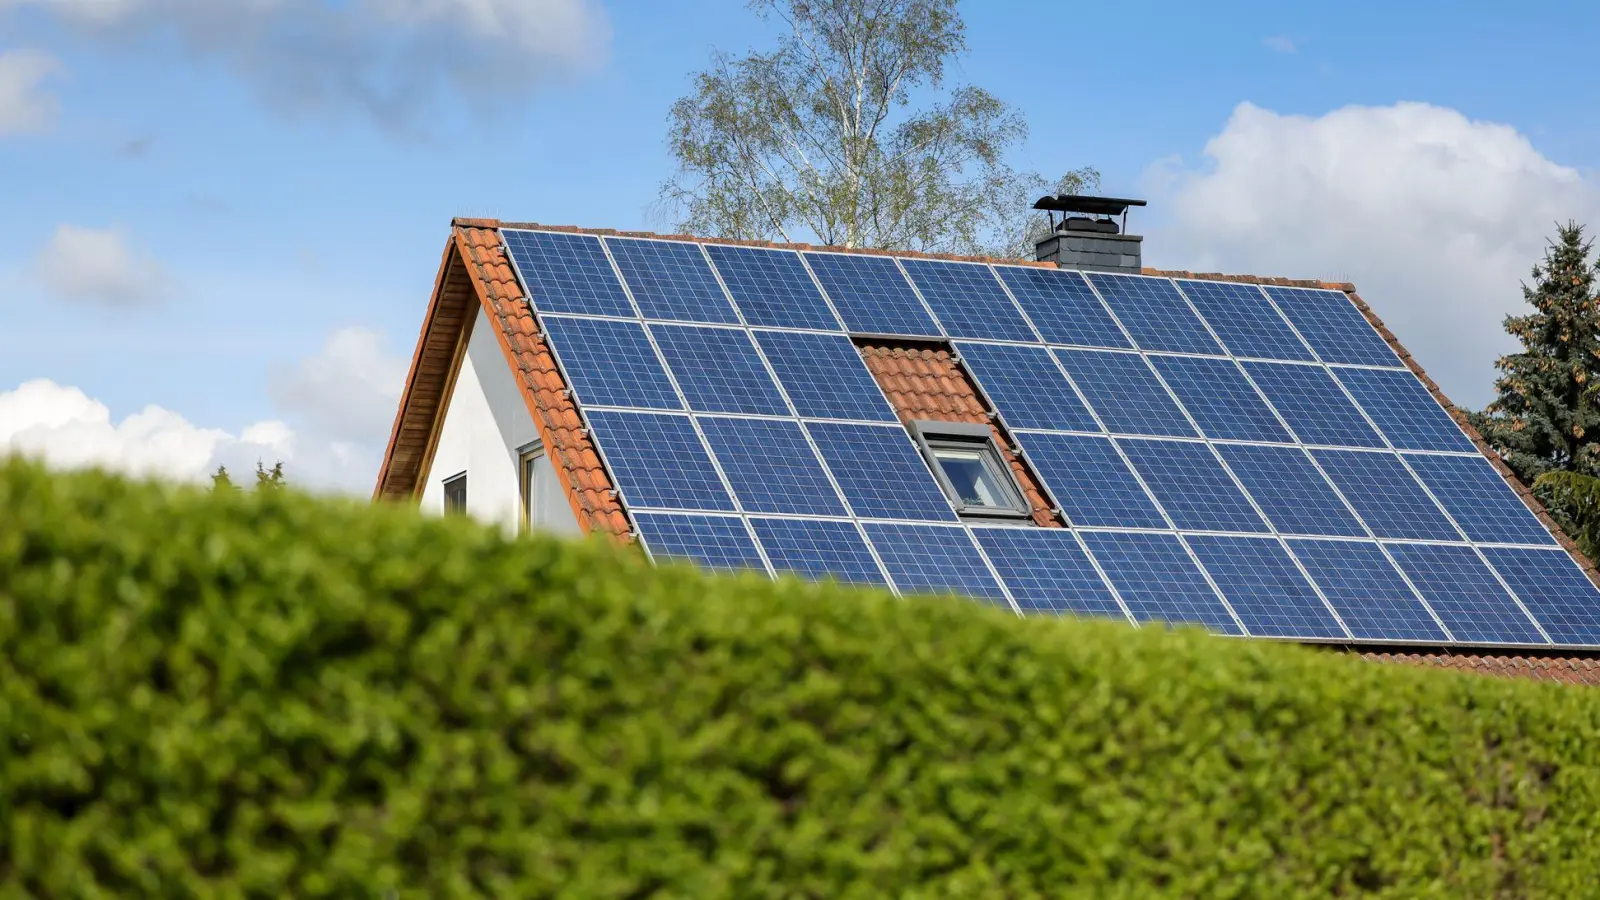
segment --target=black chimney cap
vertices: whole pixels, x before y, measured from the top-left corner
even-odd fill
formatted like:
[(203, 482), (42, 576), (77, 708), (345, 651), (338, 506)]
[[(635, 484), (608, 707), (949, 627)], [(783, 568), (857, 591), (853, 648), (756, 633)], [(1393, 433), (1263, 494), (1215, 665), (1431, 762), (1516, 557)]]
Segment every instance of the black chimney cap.
[(1034, 209), (1112, 216), (1123, 215), (1130, 206), (1142, 207), (1147, 205), (1145, 200), (1131, 199), (1109, 198), (1079, 195), (1062, 194), (1043, 196), (1033, 205)]

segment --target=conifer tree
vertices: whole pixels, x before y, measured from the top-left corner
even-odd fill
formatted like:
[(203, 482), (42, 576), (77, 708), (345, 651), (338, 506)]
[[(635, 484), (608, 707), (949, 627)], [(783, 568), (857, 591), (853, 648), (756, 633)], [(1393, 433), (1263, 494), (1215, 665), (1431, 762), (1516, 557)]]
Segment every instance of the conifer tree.
[(1498, 396), (1483, 412), (1471, 414), (1471, 421), (1525, 484), (1547, 472), (1568, 471), (1591, 476), (1600, 475), (1600, 301), (1595, 292), (1595, 270), (1589, 259), (1592, 243), (1584, 239), (1582, 226), (1569, 222), (1549, 245), (1543, 261), (1532, 269), (1533, 286), (1523, 285), (1524, 298), (1534, 309), (1530, 314), (1506, 316), (1504, 328), (1521, 342), (1523, 351), (1501, 357), (1495, 365), (1501, 374), (1494, 383)]

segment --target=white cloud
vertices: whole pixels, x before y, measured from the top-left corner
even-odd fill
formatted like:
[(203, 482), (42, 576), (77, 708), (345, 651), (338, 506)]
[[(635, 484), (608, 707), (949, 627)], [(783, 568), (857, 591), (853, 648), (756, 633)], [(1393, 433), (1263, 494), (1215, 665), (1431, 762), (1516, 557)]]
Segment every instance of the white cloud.
[(1276, 52), (1284, 54), (1295, 54), (1298, 50), (1298, 44), (1294, 39), (1287, 36), (1279, 35), (1264, 38), (1262, 42), (1265, 47)]
[(1170, 161), (1151, 167), (1147, 186), (1167, 220), (1147, 231), (1146, 264), (1178, 268), (1351, 281), (1455, 402), (1479, 408), (1492, 397), (1493, 360), (1516, 345), (1502, 330), (1503, 315), (1523, 308), (1519, 283), (1541, 257), (1558, 221), (1600, 222), (1600, 193), (1585, 175), (1547, 159), (1523, 136), (1507, 125), (1471, 120), (1456, 111), (1416, 102), (1384, 107), (1345, 107), (1318, 117), (1283, 115), (1244, 103), (1204, 149), (1209, 165), (1193, 169)]
[(269, 380), (269, 394), (279, 412), (303, 424), (305, 428), (336, 441), (370, 445), (384, 441), (389, 435), (409, 361), (384, 351), (379, 332), (354, 326), (331, 334), (318, 354), (300, 361), (296, 366), (275, 371)]
[[(48, 131), (53, 125), (57, 114), (56, 98), (43, 89), (46, 79), (62, 70), (56, 58), (42, 51), (22, 49), (0, 52), (0, 137)], [(6, 0), (0, 0), (1, 9)]]
[(274, 102), (290, 109), (330, 105), (361, 107), (389, 126), (409, 126), (424, 118), (420, 110), (445, 91), (485, 108), (503, 104), (506, 97), (560, 74), (592, 68), (604, 59), (610, 28), (597, 0), (199, 0), (0, 0), (0, 8), (40, 6), (82, 33), (122, 44), (152, 35), (174, 35), (197, 57), (214, 57), (251, 80)]
[(48, 292), (63, 298), (110, 307), (142, 306), (158, 302), (171, 287), (171, 279), (160, 264), (130, 246), (125, 236), (117, 230), (98, 230), (63, 224), (58, 227), (37, 258), (34, 271)]

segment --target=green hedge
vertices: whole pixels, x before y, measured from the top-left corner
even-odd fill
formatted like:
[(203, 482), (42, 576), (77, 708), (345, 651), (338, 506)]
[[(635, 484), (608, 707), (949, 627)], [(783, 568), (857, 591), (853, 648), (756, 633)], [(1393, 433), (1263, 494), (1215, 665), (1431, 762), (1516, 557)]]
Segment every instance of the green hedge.
[(1006, 897), (1580, 897), (1600, 893), (1600, 693), (1387, 666), (1299, 648), (1087, 623), (1018, 620), (981, 605), (746, 577), (711, 579), (684, 567), (650, 568), (635, 552), (602, 542), (508, 541), (470, 522), (426, 520), (410, 511), (281, 495), (213, 495), (85, 474), (54, 477), (23, 463), (0, 464), (0, 897)]

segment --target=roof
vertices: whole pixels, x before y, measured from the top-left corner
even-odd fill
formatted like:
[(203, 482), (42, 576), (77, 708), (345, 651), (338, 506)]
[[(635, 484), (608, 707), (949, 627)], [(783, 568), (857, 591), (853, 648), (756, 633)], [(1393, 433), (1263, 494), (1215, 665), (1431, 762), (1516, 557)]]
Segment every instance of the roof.
[[(514, 374), (582, 530), (631, 540), (631, 525), (593, 441), (586, 432), (575, 401), (512, 270), (498, 229), (510, 228), (733, 245), (1056, 268), (1053, 263), (769, 242), (728, 240), (684, 235), (502, 222), (490, 219), (455, 219), (452, 226), (374, 494), (376, 500), (419, 498), (470, 329), (480, 309), (485, 315)], [(862, 347), (869, 368), (893, 397), (902, 416), (992, 423), (980, 397), (943, 350), (882, 345)], [(1600, 573), (1495, 453), (1349, 283), (1145, 268), (1144, 275), (1333, 290), (1344, 293), (1588, 575), (1599, 586)], [(1482, 656), (1465, 653), (1409, 654), (1364, 653), (1369, 658), (1518, 673), (1557, 671), (1600, 672), (1600, 663), (1568, 658), (1573, 664), (1511, 662), (1535, 657)], [(1008, 459), (1028, 495), (1037, 525), (1061, 527), (1026, 467), (1013, 456)], [(1504, 662), (1461, 665), (1462, 659)], [(995, 424), (1002, 447), (1009, 444)]]

